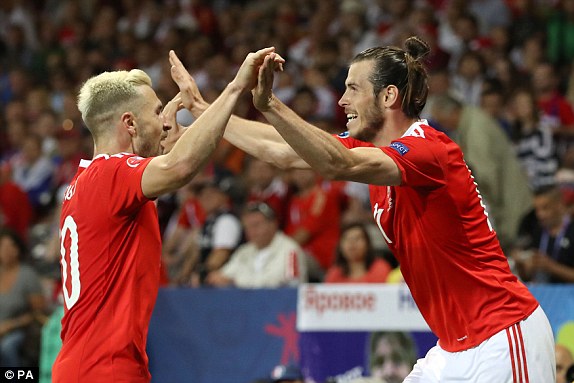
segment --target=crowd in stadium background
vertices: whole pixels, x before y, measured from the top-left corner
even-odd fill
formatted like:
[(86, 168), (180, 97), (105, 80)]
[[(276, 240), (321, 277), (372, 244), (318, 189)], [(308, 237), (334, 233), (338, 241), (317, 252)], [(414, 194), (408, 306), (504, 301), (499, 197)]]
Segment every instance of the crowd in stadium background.
[[(558, 185), (560, 222), (566, 220), (574, 202), (574, 65), (574, 0), (541, 1), (535, 0), (356, 0), (208, 1), (204, 0), (140, 1), (46, 1), (6, 0), (0, 4), (0, 224), (17, 232), (27, 245), (25, 260), (36, 271), (30, 278), (42, 283), (44, 303), (31, 307), (40, 321), (60, 305), (58, 218), (60, 203), (80, 158), (92, 158), (93, 143), (76, 107), (78, 87), (91, 76), (106, 70), (141, 68), (151, 77), (156, 92), (165, 105), (178, 90), (170, 77), (167, 53), (173, 48), (193, 75), (206, 99), (211, 102), (231, 79), (247, 53), (271, 45), (286, 59), (285, 72), (278, 76), (274, 93), (306, 120), (335, 134), (345, 131), (346, 117), (336, 103), (343, 92), (348, 62), (357, 53), (370, 46), (401, 45), (407, 36), (418, 35), (433, 47), (426, 65), (431, 79), (429, 101), (422, 116), (459, 143), (474, 174), (499, 237), (511, 262), (526, 280), (574, 282), (574, 250), (566, 247), (559, 256), (559, 270), (546, 258), (528, 258), (535, 215), (531, 214), (537, 197), (546, 196), (553, 185)], [(240, 225), (239, 216), (247, 202), (264, 201), (274, 209), (281, 228), (307, 252), (310, 281), (320, 282), (334, 261), (341, 226), (357, 221), (373, 227), (366, 188), (359, 184), (324, 181), (311, 172), (285, 171), (266, 166), (223, 141), (203, 174), (178, 193), (157, 200), (164, 243), (165, 285), (197, 286), (210, 281), (204, 267), (193, 262), (201, 252), (229, 259), (243, 238), (206, 243), (205, 224), (218, 218), (223, 209), (238, 221), (219, 229), (229, 234), (229, 225)], [(376, 232), (372, 239), (378, 258), (383, 258), (395, 269), (388, 274), (391, 281), (400, 281), (400, 271)], [(252, 119), (260, 118), (247, 93), (238, 106), (235, 114)], [(462, 109), (460, 120), (451, 120), (437, 112), (446, 108)], [(285, 268), (289, 284), (298, 279), (292, 258)], [(186, 126), (193, 118), (183, 111), (178, 118)], [(477, 126), (464, 125), (464, 115), (471, 115)], [(574, 241), (574, 228), (561, 235)], [(38, 358), (33, 349), (26, 357)]]

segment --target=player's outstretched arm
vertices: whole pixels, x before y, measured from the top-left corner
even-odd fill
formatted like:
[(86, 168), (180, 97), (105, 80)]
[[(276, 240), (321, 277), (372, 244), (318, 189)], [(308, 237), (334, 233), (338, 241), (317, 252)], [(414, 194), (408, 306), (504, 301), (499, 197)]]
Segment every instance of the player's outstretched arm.
[[(142, 178), (142, 192), (148, 197), (156, 197), (162, 194), (173, 191), (189, 182), (197, 172), (201, 170), (215, 149), (223, 134), (232, 112), (241, 93), (246, 90), (252, 89), (255, 84), (258, 70), (266, 55), (274, 51), (273, 47), (260, 50), (254, 53), (249, 53), (239, 69), (237, 74), (211, 106), (182, 134), (169, 153), (153, 158), (145, 169)], [(176, 79), (179, 71), (172, 65), (172, 78)]]
[[(232, 115), (224, 134), (224, 138), (237, 147), (255, 157), (281, 168), (310, 168), (270, 125), (255, 121), (248, 120)], [(194, 79), (185, 68), (175, 53), (170, 52), (170, 62), (172, 66), (172, 77), (179, 87), (181, 94), (182, 104), (198, 119), (210, 106), (203, 98)], [(280, 70), (283, 60), (278, 54), (275, 59), (278, 65), (276, 69)]]
[(272, 94), (272, 88), (275, 66), (273, 58), (275, 53), (271, 52), (265, 59), (259, 70), (258, 85), (252, 90), (254, 104), (287, 142), (304, 161), (326, 178), (346, 180), (379, 185), (398, 185), (401, 181), (401, 173), (393, 160), (378, 148), (362, 147), (349, 150), (330, 134), (306, 122)]

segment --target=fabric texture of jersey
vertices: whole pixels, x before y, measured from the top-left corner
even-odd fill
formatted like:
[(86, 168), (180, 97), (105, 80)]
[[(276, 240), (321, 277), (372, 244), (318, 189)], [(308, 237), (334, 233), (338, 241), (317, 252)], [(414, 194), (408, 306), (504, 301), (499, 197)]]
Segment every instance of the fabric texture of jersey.
[(65, 301), (65, 312), (62, 322), (62, 335), (63, 346), (54, 365), (53, 378), (54, 383), (69, 382), (80, 383), (99, 382), (148, 382), (151, 378), (148, 369), (148, 360), (145, 350), (149, 322), (159, 288), (161, 244), (157, 213), (154, 203), (143, 195), (141, 187), (142, 174), (151, 159), (146, 159), (129, 154), (99, 155), (92, 162), (82, 161), (78, 172), (65, 193), (60, 224), (63, 286)]
[[(446, 135), (421, 122), (412, 125), (401, 138), (380, 149), (394, 160), (402, 175), (401, 186), (370, 186), (370, 195), (374, 218), (391, 250), (400, 263), (402, 273), (416, 303), (432, 331), (438, 336), (441, 347), (450, 353), (474, 347), (498, 332), (524, 319), (538, 307), (538, 303), (527, 289), (511, 272), (496, 235), (487, 218), (477, 186), (464, 160), (461, 149)], [(348, 148), (374, 145), (339, 135), (338, 140)]]

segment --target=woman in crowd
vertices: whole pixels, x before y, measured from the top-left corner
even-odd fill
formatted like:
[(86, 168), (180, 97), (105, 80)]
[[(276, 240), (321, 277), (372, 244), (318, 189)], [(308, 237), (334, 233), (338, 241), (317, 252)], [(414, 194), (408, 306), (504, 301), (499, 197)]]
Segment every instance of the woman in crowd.
[(390, 265), (381, 258), (376, 257), (369, 235), (364, 225), (359, 223), (354, 223), (346, 226), (342, 229), (340, 238), (336, 253), (336, 257), (335, 264), (328, 269), (324, 282), (329, 283), (385, 283), (391, 269)]
[[(24, 244), (16, 234), (3, 228), (0, 232), (0, 366), (9, 367), (19, 367), (26, 363), (37, 363), (37, 361), (26, 361), (22, 359), (24, 351), (23, 346), (26, 340), (26, 329), (36, 320), (42, 323), (45, 319), (43, 315), (45, 303), (39, 278), (31, 267), (23, 263), (23, 258), (26, 252)], [(29, 355), (37, 355), (38, 350), (27, 350)]]

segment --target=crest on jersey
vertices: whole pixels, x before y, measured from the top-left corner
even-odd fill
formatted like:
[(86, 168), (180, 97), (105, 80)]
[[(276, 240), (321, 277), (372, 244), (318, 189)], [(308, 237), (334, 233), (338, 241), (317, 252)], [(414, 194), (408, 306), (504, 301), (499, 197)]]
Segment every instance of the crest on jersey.
[(140, 164), (145, 158), (137, 156), (132, 156), (134, 157), (129, 157), (126, 162), (128, 166), (134, 168), (140, 165)]
[(338, 137), (343, 138), (348, 138), (350, 135), (349, 131), (348, 131), (338, 134)]
[(390, 145), (390, 147), (394, 149), (402, 156), (404, 156), (410, 149), (405, 145), (399, 142), (392, 142)]

